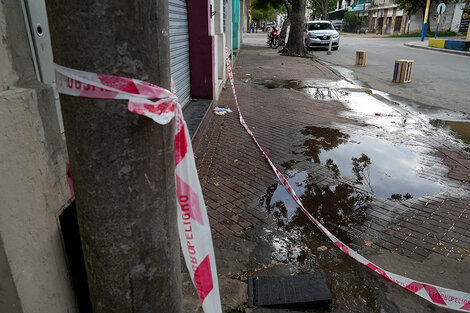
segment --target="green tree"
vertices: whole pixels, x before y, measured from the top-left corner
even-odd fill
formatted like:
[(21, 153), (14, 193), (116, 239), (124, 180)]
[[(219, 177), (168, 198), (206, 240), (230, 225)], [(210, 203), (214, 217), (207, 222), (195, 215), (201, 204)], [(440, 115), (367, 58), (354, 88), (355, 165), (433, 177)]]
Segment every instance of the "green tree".
[[(289, 37), (286, 47), (281, 51), (289, 55), (302, 56), (306, 56), (306, 50), (303, 38), (303, 33), (305, 16), (306, 0), (256, 0), (254, 8), (261, 8), (268, 5), (278, 8), (283, 5), (287, 13), (287, 17), (284, 23), (283, 28), (281, 31), (281, 35), (290, 21), (290, 28)], [(283, 41), (281, 36), (281, 43)]]
[[(253, 4), (254, 11), (258, 12), (258, 10), (261, 14), (265, 14), (266, 18), (265, 21), (269, 20), (275, 20), (276, 14), (286, 14), (286, 18), (284, 20), (280, 34), (280, 45), (284, 45), (287, 32), (287, 28), (290, 24), (290, 18), (291, 6), (287, 0), (255, 0)], [(266, 17), (271, 13), (270, 17)]]
[[(273, 1), (259, 0), (255, 0), (252, 5), (252, 19), (260, 21), (260, 20), (269, 21), (275, 21), (277, 14), (282, 13), (283, 7), (282, 1)], [(278, 3), (275, 2), (280, 2), (280, 6)]]
[(359, 27), (359, 30), (362, 26), (366, 25), (366, 17), (357, 16), (357, 14), (353, 12), (347, 12), (344, 17), (344, 21), (345, 23), (343, 29), (348, 32), (355, 32)]
[[(402, 9), (407, 13), (409, 14), (413, 14), (420, 10), (424, 12), (426, 5), (426, 0), (395, 0), (395, 1), (400, 7)], [(431, 0), (431, 3), (435, 1), (438, 1), (436, 0)]]
[(321, 12), (321, 19), (324, 20), (328, 20), (328, 12), (335, 10), (337, 1), (333, 0), (308, 0), (308, 7), (314, 11), (315, 12)]

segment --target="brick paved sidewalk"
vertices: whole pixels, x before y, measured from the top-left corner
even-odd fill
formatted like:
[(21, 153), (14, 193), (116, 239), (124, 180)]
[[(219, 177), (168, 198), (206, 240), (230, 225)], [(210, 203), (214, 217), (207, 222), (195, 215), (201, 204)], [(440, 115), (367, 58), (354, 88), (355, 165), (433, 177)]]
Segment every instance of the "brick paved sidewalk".
[[(333, 128), (338, 125), (353, 132), (358, 131), (365, 127), (365, 123), (339, 116), (347, 108), (339, 101), (314, 100), (305, 93), (290, 88), (271, 88), (255, 83), (257, 79), (279, 79), (284, 80), (318, 78), (329, 80), (340, 80), (334, 73), (314, 60), (279, 56), (267, 48), (244, 46), (234, 68), (235, 84), (243, 116), (261, 145), (274, 163), (282, 171), (292, 169), (308, 171), (318, 190), (330, 186), (343, 185), (356, 188), (347, 178), (337, 177), (324, 165), (311, 162), (311, 156), (296, 153), (296, 147), (306, 139), (302, 132), (308, 126)], [(467, 180), (470, 174), (470, 157), (450, 144), (443, 145), (436, 140), (423, 138), (422, 145), (432, 149), (430, 163), (441, 160), (442, 173), (436, 173), (431, 165), (427, 174), (431, 177), (444, 175), (445, 182), (463, 190), (464, 197), (442, 192), (432, 195), (400, 202), (372, 197), (367, 204), (366, 217), (359, 223), (344, 224), (339, 227), (333, 223), (325, 221), (327, 228), (345, 241), (360, 247), (370, 240), (376, 246), (422, 261), (433, 252), (456, 259), (470, 256), (470, 204), (464, 193), (470, 190)], [(239, 123), (230, 86), (226, 87), (217, 104), (229, 106), (235, 112), (222, 116), (212, 115), (195, 152), (197, 165), (214, 237), (224, 237), (236, 234), (259, 223), (271, 223), (276, 220), (275, 216), (267, 213), (266, 204), (277, 184), (277, 178), (250, 137)]]

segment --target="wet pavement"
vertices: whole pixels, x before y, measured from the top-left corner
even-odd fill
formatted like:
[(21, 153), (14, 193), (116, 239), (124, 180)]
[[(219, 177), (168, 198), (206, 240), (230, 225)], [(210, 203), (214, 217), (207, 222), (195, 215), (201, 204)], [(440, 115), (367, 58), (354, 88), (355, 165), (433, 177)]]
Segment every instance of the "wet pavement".
[[(465, 274), (470, 268), (470, 239), (469, 196), (470, 158), (467, 152), (468, 122), (465, 114), (426, 108), (381, 92), (364, 88), (355, 82), (341, 77), (314, 60), (279, 56), (272, 50), (259, 44), (243, 47), (234, 67), (235, 83), (242, 112), (247, 123), (268, 155), (288, 179), (307, 210), (339, 238), (377, 264), (398, 274), (445, 287), (470, 292), (470, 282)], [(212, 115), (195, 152), (198, 169), (211, 223), (225, 311), (241, 312), (246, 307), (246, 275), (271, 275), (325, 272), (333, 297), (333, 305), (314, 312), (446, 312), (377, 275), (351, 259), (332, 244), (298, 209), (238, 120), (235, 112), (222, 116)], [(185, 312), (200, 312), (191, 286), (187, 286)], [(217, 105), (226, 105), (236, 112), (230, 88), (225, 88)], [(258, 312), (286, 312), (270, 308), (247, 311)]]

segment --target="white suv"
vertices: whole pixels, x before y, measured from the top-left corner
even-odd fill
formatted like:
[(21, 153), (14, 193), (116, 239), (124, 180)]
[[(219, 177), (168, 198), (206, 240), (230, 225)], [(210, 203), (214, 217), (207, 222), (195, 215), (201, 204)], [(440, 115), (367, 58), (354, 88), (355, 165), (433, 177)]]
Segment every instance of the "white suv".
[(331, 35), (332, 39), (332, 49), (336, 51), (339, 47), (339, 34), (334, 27), (330, 21), (311, 21), (305, 23), (304, 32), (304, 39), (305, 45), (307, 49), (319, 47), (328, 47)]

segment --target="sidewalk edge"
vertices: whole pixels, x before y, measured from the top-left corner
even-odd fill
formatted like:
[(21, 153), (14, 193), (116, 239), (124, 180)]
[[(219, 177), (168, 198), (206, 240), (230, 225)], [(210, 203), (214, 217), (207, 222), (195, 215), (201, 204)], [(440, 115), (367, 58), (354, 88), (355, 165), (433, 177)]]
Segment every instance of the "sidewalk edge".
[(470, 52), (454, 50), (431, 47), (419, 45), (413, 42), (407, 42), (409, 43), (404, 43), (404, 46), (421, 49), (436, 51), (452, 54), (461, 55), (465, 56), (470, 57)]

